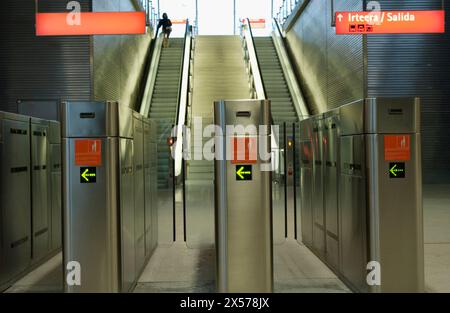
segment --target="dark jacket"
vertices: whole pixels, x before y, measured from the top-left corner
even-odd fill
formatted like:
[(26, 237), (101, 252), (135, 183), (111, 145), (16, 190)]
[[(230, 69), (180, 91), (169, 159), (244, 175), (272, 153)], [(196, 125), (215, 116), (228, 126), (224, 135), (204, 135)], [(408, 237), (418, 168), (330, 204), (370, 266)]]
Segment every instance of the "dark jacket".
[(157, 29), (161, 28), (162, 26), (164, 32), (167, 28), (172, 26), (172, 24), (171, 20), (167, 18), (168, 19), (163, 19), (165, 18), (161, 19), (160, 18), (159, 23)]

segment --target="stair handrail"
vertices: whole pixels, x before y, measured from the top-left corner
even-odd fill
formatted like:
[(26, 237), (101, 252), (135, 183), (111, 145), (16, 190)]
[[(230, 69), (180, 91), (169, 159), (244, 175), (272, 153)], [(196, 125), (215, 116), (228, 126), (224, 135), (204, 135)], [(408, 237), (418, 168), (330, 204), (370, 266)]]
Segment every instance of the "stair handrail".
[(182, 75), (180, 75), (180, 86), (178, 98), (178, 103), (176, 117), (176, 127), (174, 130), (175, 139), (173, 156), (175, 161), (175, 169), (174, 173), (176, 177), (180, 176), (182, 172), (183, 161), (183, 141), (184, 143), (183, 132), (185, 127), (187, 107), (188, 105), (190, 89), (190, 79), (192, 48), (192, 29), (187, 18), (186, 22), (186, 26), (184, 42), (184, 46), (182, 64)]
[(278, 21), (275, 17), (273, 20), (273, 29), (272, 36), (275, 46), (282, 68), (287, 84), (287, 86), (290, 92), (298, 118), (302, 120), (309, 117), (310, 113), (307, 106), (300, 86), (290, 61), (283, 35)]

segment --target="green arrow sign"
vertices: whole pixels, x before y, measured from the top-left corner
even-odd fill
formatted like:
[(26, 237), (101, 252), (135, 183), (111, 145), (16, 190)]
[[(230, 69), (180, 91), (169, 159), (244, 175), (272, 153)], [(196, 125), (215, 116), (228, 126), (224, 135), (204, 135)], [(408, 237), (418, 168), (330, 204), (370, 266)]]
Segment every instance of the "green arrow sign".
[(96, 183), (96, 167), (81, 167), (80, 170), (80, 183)]
[(247, 181), (252, 180), (252, 166), (250, 165), (237, 165), (236, 168), (236, 180), (241, 181)]
[(405, 163), (401, 163), (398, 162), (394, 163), (390, 163), (389, 166), (389, 174), (390, 178), (405, 178), (406, 171), (405, 170)]

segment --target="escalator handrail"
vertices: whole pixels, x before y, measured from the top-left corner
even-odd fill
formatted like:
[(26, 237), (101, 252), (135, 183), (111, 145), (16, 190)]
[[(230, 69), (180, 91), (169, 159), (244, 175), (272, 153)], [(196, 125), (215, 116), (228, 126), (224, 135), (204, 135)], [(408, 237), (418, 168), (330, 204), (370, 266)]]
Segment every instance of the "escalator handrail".
[[(250, 63), (252, 67), (252, 71), (253, 77), (256, 82), (255, 83), (256, 86), (259, 79), (260, 85), (261, 92), (260, 90), (259, 95), (257, 90), (257, 99), (267, 99), (267, 95), (263, 78), (261, 70), (257, 52), (254, 42), (253, 32), (249, 18), (246, 18), (249, 30), (250, 36), (247, 42), (250, 44), (250, 48), (247, 44), (247, 48), (249, 51), (250, 57), (252, 60), (251, 49), (252, 49), (254, 54), (253, 58), (253, 62), (250, 60)], [(279, 146), (279, 140), (274, 131), (274, 127), (271, 127), (271, 148), (276, 150)], [(271, 112), (270, 113), (270, 121), (271, 125), (275, 125), (273, 119)], [(255, 86), (255, 89), (259, 89)], [(256, 68), (256, 73), (254, 72)]]
[[(151, 45), (149, 49), (148, 60), (148, 64), (146, 65), (145, 74), (146, 79), (143, 82), (143, 89), (141, 95), (139, 113), (145, 117), (149, 117), (151, 103), (154, 84), (154, 81), (152, 85), (151, 79), (153, 73), (157, 74), (159, 59), (161, 52), (159, 52), (159, 55), (156, 55), (156, 48), (158, 44), (161, 46), (162, 42), (161, 38), (158, 38), (158, 30), (157, 30), (154, 37), (152, 38)], [(144, 103), (145, 100), (149, 103)], [(153, 66), (153, 72), (151, 72)]]
[(178, 102), (176, 116), (176, 135), (175, 133), (176, 141), (174, 146), (175, 172), (175, 176), (181, 175), (182, 171), (183, 145), (183, 130), (186, 120), (186, 116), (189, 94), (189, 78), (191, 58), (192, 49), (191, 48), (192, 41), (191, 28), (188, 20), (186, 20), (186, 26), (182, 57), (182, 69), (180, 77), (180, 85), (178, 97)]
[(247, 48), (249, 55), (249, 60), (254, 81), (256, 93), (258, 99), (266, 99), (266, 94), (264, 85), (258, 60), (256, 49), (254, 43), (252, 30), (249, 18), (246, 18), (247, 22), (249, 31), (249, 36), (245, 35), (245, 39), (247, 43)]
[[(151, 65), (153, 57), (153, 53), (155, 49), (159, 29), (156, 29), (155, 35), (151, 37), (150, 45), (148, 51), (147, 56), (144, 67), (144, 72), (143, 77), (147, 77), (148, 78)], [(136, 108), (138, 112), (141, 111), (142, 103), (144, 99), (145, 91), (146, 87), (147, 79), (143, 79), (140, 85), (139, 94), (138, 92), (139, 98), (137, 102), (138, 106), (140, 107)]]
[[(293, 90), (290, 90), (291, 95), (293, 100), (296, 111), (301, 110), (297, 114), (300, 119), (307, 118), (310, 114), (309, 110), (305, 102), (302, 91), (299, 85), (296, 76), (290, 81), (295, 80), (294, 86), (292, 88), (297, 89), (298, 93), (297, 95), (299, 99), (293, 96), (297, 93)], [(273, 18), (273, 24), (275, 25), (274, 30), (282, 40), (278, 41), (281, 43), (281, 48), (284, 52), (289, 63), (292, 64), (292, 63), (289, 59), (289, 54), (286, 52), (288, 51), (280, 25), (276, 18)], [(285, 73), (286, 81), (288, 78), (289, 74)], [(291, 86), (288, 83), (288, 89), (291, 89)], [(282, 63), (281, 58), (279, 63)], [(295, 72), (293, 75), (295, 76)]]

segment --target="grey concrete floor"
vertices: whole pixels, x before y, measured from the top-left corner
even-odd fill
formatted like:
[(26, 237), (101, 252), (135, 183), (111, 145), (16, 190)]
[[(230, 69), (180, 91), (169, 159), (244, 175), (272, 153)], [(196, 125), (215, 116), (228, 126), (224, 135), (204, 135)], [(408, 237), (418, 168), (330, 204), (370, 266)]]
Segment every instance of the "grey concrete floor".
[[(215, 253), (213, 249), (190, 248), (183, 242), (178, 242), (168, 246), (159, 246), (140, 278), (135, 291), (140, 293), (147, 292), (151, 293), (160, 292), (184, 292), (188, 293), (205, 292), (215, 292)], [(345, 285), (314, 255), (305, 247), (299, 244), (294, 240), (287, 240), (282, 244), (274, 246), (274, 292), (349, 292)]]
[[(201, 248), (190, 248), (182, 241), (170, 244), (168, 239), (170, 235), (166, 229), (160, 229), (160, 233), (166, 239), (158, 247), (139, 280), (134, 292), (215, 292), (214, 267), (215, 252), (211, 247)], [(429, 185), (424, 187), (424, 224), (425, 246), (425, 270), (426, 292), (450, 292), (450, 185)], [(318, 259), (305, 247), (291, 239), (274, 246), (274, 270), (275, 292), (347, 292), (348, 290), (324, 264)], [(7, 292), (62, 292), (62, 259), (60, 253), (15, 283)], [(166, 207), (169, 203), (170, 195), (166, 193), (160, 200), (160, 211), (162, 215), (160, 221), (168, 224), (172, 215)], [(177, 192), (177, 216), (179, 216), (179, 196)], [(177, 232), (182, 232), (177, 225)]]

